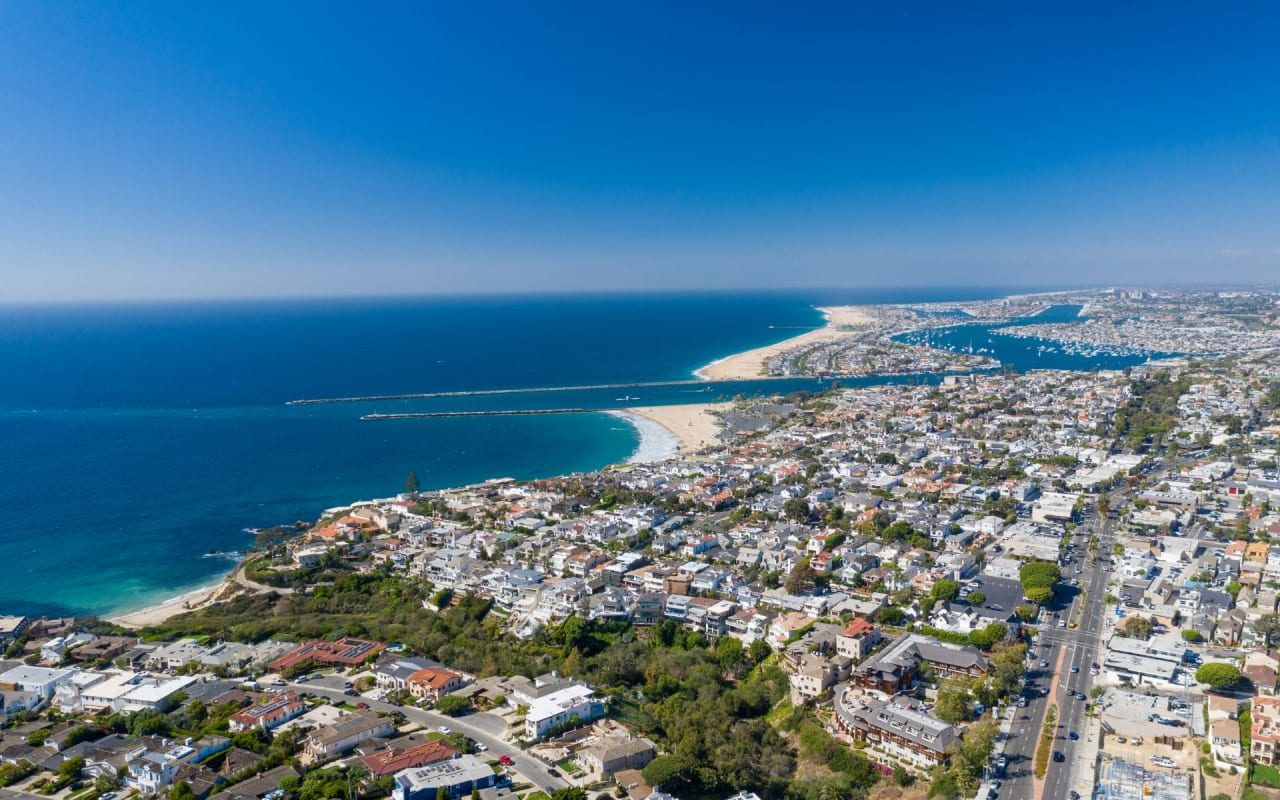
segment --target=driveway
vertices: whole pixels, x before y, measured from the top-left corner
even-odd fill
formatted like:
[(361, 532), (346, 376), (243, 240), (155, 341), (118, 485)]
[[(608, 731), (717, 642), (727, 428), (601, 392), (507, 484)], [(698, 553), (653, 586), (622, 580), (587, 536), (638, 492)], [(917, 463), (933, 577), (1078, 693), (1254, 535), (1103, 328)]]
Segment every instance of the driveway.
[(498, 715), (489, 713), (474, 713), (459, 717), (451, 717), (410, 706), (399, 706), (363, 696), (356, 698), (344, 696), (344, 676), (325, 675), (301, 683), (293, 682), (288, 684), (296, 693), (308, 692), (333, 700), (365, 702), (374, 711), (401, 711), (409, 721), (419, 724), (430, 730), (436, 730), (443, 726), (462, 734), (487, 747), (489, 751), (481, 755), (496, 758), (500, 755), (509, 755), (514, 762), (514, 770), (528, 782), (541, 789), (565, 788), (571, 785), (567, 780), (549, 775), (551, 765), (526, 753), (502, 738), (508, 727), (507, 720)]

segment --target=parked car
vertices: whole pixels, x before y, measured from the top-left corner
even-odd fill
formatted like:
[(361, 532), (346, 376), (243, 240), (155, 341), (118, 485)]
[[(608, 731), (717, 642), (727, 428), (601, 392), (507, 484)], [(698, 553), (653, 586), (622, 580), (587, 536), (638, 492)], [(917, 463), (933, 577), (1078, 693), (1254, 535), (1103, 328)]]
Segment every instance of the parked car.
[(360, 702), (356, 704), (357, 708), (364, 709), (368, 709), (369, 707), (368, 703), (364, 702)]
[(501, 764), (505, 766), (511, 766), (515, 763), (509, 755), (503, 754), (498, 759)]
[(452, 734), (452, 730), (446, 726), (439, 726), (438, 731), (443, 734), (448, 735)]

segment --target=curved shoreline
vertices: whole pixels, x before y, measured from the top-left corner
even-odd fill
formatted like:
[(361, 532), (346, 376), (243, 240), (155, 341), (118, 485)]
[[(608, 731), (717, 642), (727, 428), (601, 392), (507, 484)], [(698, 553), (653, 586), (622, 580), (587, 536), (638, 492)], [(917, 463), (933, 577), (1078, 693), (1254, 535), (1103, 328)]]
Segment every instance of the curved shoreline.
[(106, 617), (106, 621), (131, 629), (138, 629), (157, 624), (170, 617), (212, 604), (226, 585), (226, 581), (238, 568), (238, 564), (219, 582), (202, 586), (173, 597), (163, 602)]
[(637, 449), (623, 461), (628, 464), (648, 464), (674, 457), (681, 450), (681, 441), (673, 431), (654, 420), (628, 410), (611, 410), (604, 412), (609, 415), (624, 420), (634, 427), (639, 437)]
[(845, 337), (857, 332), (854, 328), (865, 328), (876, 324), (876, 319), (866, 311), (867, 306), (832, 306), (816, 308), (822, 315), (825, 322), (823, 326), (772, 344), (725, 356), (696, 369), (693, 374), (702, 381), (742, 380), (768, 378), (767, 363), (773, 357), (803, 345)]

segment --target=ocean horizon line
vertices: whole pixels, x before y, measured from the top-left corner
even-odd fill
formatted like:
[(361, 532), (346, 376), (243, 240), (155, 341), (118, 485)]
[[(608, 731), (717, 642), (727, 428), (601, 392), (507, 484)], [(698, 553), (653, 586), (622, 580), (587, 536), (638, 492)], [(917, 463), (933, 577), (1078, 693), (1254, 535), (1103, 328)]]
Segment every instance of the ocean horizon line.
[[(171, 305), (143, 315), (136, 305), (82, 314), (83, 305), (11, 315), (0, 326), (0, 366), (28, 378), (0, 393), (0, 435), (0, 463), (22, 464), (20, 478), (0, 488), (0, 502), (57, 508), (49, 527), (70, 554), (98, 568), (55, 582), (55, 560), (29, 556), (20, 537), (0, 535), (0, 555), (27, 559), (28, 568), (0, 591), (0, 607), (53, 615), (104, 613), (148, 607), (224, 577), (222, 566), (201, 557), (210, 550), (239, 550), (247, 541), (242, 529), (314, 519), (323, 508), (393, 493), (412, 469), (427, 488), (446, 489), (504, 474), (520, 480), (586, 472), (670, 452), (673, 444), (660, 430), (596, 413), (393, 421), (370, 427), (341, 407), (283, 405), (294, 397), (401, 394), (409, 383), (416, 393), (647, 382), (671, 386), (638, 391), (608, 390), (518, 404), (623, 411), (626, 406), (694, 405), (732, 397), (814, 390), (815, 379), (700, 381), (697, 369), (786, 341), (801, 328), (812, 330), (824, 306), (967, 302), (1009, 295), (971, 288), (952, 291), (937, 288), (877, 296), (815, 297), (813, 292), (667, 292), (676, 302), (660, 305), (644, 302), (655, 293), (476, 297), (445, 303), (433, 298), (390, 296), (385, 305), (354, 302), (255, 303), (252, 313), (220, 313), (215, 303)], [(57, 475), (92, 475), (82, 486), (85, 503), (63, 504)], [(513, 407), (507, 403), (435, 400), (435, 411)], [(850, 380), (854, 384), (910, 382), (925, 375)], [(130, 553), (152, 551), (154, 565), (141, 569)], [(379, 402), (377, 412), (414, 411), (414, 406)], [(590, 303), (596, 297), (616, 298), (613, 305)]]
[[(992, 292), (1032, 292), (1051, 293), (1077, 291), (1100, 288), (1097, 284), (949, 284), (927, 284), (787, 287), (783, 286), (764, 286), (721, 288), (648, 288), (588, 289), (576, 291), (518, 291), (420, 292), (390, 293), (378, 292), (294, 294), (218, 295), (204, 297), (184, 295), (145, 297), (57, 298), (0, 299), (0, 309), (25, 308), (227, 305), (344, 303), (362, 301), (411, 302), (416, 301), (492, 301), (507, 298), (517, 301), (608, 298), (663, 297), (747, 297), (763, 295), (799, 296), (827, 292), (846, 293), (869, 292), (946, 292), (955, 291), (986, 295)], [(881, 303), (868, 300), (861, 304), (874, 305)], [(1155, 289), (1157, 285), (1133, 285)]]

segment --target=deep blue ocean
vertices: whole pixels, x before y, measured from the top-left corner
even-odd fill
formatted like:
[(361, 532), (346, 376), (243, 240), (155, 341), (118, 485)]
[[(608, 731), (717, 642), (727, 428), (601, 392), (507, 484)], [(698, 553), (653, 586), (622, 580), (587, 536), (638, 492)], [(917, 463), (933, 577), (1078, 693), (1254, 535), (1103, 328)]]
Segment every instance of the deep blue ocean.
[(712, 359), (784, 339), (822, 323), (814, 305), (968, 300), (1002, 296), (1012, 289), (929, 289), (720, 294), (379, 299), (0, 307), (0, 573), (0, 613), (106, 613), (139, 608), (218, 580), (232, 565), (206, 552), (243, 549), (252, 539), (244, 529), (315, 518), (327, 507), (400, 492), (411, 469), (427, 489), (455, 486), (506, 475), (523, 479), (594, 469), (623, 460), (638, 446), (637, 432), (623, 420), (599, 414), (360, 422), (362, 413), (550, 407), (612, 408), (627, 405), (709, 401), (719, 396), (818, 386), (806, 381), (717, 385), (710, 394), (689, 386), (323, 405), (285, 405), (292, 399), (681, 380)]

